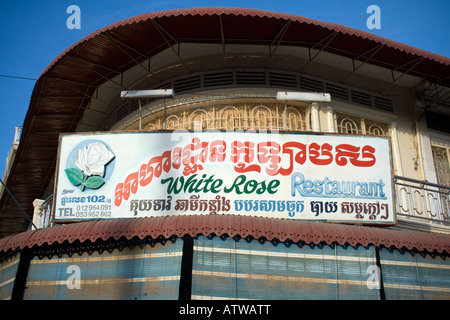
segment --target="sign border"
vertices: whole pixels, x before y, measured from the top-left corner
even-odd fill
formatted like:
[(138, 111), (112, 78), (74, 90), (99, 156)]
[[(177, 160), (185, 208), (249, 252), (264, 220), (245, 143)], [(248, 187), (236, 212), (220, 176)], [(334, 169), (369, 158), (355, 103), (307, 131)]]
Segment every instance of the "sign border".
[[(51, 218), (52, 223), (59, 224), (63, 224), (104, 220), (125, 219), (135, 219), (131, 217), (101, 218), (71, 219), (55, 219), (55, 208), (57, 201), (57, 187), (59, 175), (59, 167), (61, 159), (61, 145), (62, 141), (65, 136), (80, 136), (128, 134), (160, 134), (158, 133), (170, 134), (174, 132), (193, 133), (205, 133), (220, 132), (221, 134), (234, 133), (238, 132), (244, 134), (274, 134), (312, 136), (334, 136), (353, 137), (376, 138), (382, 138), (387, 140), (389, 148), (388, 152), (390, 167), (390, 176), (392, 199), (393, 217), (392, 221), (384, 222), (379, 222), (347, 220), (306, 219), (291, 219), (268, 217), (263, 217), (259, 215), (251, 215), (251, 217), (267, 219), (275, 219), (284, 220), (333, 223), (336, 224), (359, 225), (378, 226), (382, 227), (389, 226), (394, 226), (398, 223), (396, 210), (397, 206), (396, 200), (395, 176), (394, 171), (392, 149), (392, 137), (388, 136), (371, 135), (363, 134), (352, 134), (328, 132), (292, 131), (264, 130), (243, 130), (239, 129), (233, 130), (223, 130), (219, 129), (197, 130), (180, 129), (176, 130), (130, 130), (100, 131), (85, 132), (63, 133), (59, 133), (56, 165), (55, 172), (55, 177), (53, 189), (53, 208)], [(221, 215), (250, 216), (234, 213), (225, 213)], [(137, 218), (152, 218), (152, 216), (136, 217)], [(189, 214), (192, 215), (203, 215), (201, 214)], [(163, 215), (167, 217), (172, 215)], [(236, 210), (230, 210), (233, 212)]]

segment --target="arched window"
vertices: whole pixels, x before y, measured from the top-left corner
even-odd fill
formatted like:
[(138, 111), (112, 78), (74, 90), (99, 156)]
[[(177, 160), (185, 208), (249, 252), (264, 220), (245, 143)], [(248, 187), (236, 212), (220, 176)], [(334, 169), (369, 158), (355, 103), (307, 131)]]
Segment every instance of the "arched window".
[(166, 129), (170, 130), (174, 130), (179, 128), (180, 124), (180, 120), (178, 116), (174, 115), (170, 115), (166, 120)]
[(273, 118), (272, 116), (272, 112), (267, 106), (261, 105), (257, 105), (259, 106), (254, 107), (252, 111), (252, 117), (253, 127), (256, 129), (271, 129), (275, 126), (272, 125)]
[(190, 124), (190, 129), (197, 131), (199, 131), (204, 130), (208, 128), (208, 115), (206, 111), (198, 109), (191, 113), (190, 118), (191, 126)]
[(357, 120), (359, 119), (354, 119), (353, 117), (345, 116), (341, 118), (338, 115), (338, 129), (339, 133), (358, 134), (362, 133), (362, 131), (360, 127), (360, 121)]
[(303, 131), (304, 129), (304, 122), (302, 114), (296, 109), (292, 107), (288, 107), (286, 110), (286, 130), (295, 131)]
[(158, 128), (157, 128), (155, 123), (149, 123), (149, 125), (148, 123), (144, 129), (145, 130), (151, 131), (154, 130), (158, 130)]
[(388, 125), (382, 123), (371, 121), (366, 120), (365, 122), (366, 134), (371, 135), (384, 136), (388, 136), (389, 134), (389, 129)]
[[(226, 102), (222, 104), (220, 103), (209, 104), (203, 103), (195, 108), (185, 109), (179, 108), (175, 110), (171, 110), (165, 121), (167, 130), (185, 129), (199, 131), (209, 129), (234, 130), (237, 129), (257, 129), (299, 131), (307, 130), (306, 120), (306, 107), (290, 105), (285, 106), (274, 103), (248, 103), (241, 101), (232, 103)], [(158, 114), (146, 127), (147, 130), (156, 130), (164, 128), (164, 119), (162, 114)]]
[(222, 129), (234, 129), (241, 128), (242, 124), (241, 119), (241, 115), (239, 111), (236, 107), (230, 106), (228, 106), (223, 108), (220, 112), (220, 119), (219, 119), (221, 124), (220, 127)]
[(336, 120), (337, 128), (339, 133), (358, 134), (363, 134), (381, 136), (386, 136), (390, 135), (389, 127), (387, 124), (383, 123), (353, 116), (337, 113), (336, 114)]

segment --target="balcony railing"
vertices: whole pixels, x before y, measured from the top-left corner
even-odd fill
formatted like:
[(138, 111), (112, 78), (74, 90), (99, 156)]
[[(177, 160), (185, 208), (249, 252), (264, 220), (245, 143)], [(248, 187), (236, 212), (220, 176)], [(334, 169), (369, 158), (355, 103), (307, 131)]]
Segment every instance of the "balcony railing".
[[(441, 225), (446, 226), (450, 226), (450, 187), (446, 186), (413, 179), (399, 176), (395, 176), (394, 181), (396, 200), (396, 210), (397, 216), (406, 219)], [(51, 227), (53, 225), (51, 221), (53, 205), (53, 195), (46, 199), (42, 205), (42, 209), (37, 226), (39, 228)]]
[(53, 195), (51, 195), (45, 200), (41, 206), (42, 210), (41, 210), (39, 219), (37, 224), (36, 227), (40, 229), (40, 228), (44, 228), (53, 226), (52, 220), (53, 208)]
[(450, 187), (404, 177), (396, 176), (394, 178), (396, 197), (396, 207), (397, 216), (404, 217), (411, 219), (415, 219), (447, 226), (450, 225)]

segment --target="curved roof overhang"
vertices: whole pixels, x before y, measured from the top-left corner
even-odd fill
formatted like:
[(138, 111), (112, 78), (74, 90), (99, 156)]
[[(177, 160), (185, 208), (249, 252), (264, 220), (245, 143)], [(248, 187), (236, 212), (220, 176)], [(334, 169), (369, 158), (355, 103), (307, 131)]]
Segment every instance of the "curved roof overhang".
[(350, 245), (354, 247), (359, 245), (366, 246), (373, 245), (379, 247), (413, 250), (432, 253), (450, 254), (450, 235), (412, 231), (399, 231), (389, 229), (328, 223), (277, 219), (232, 215), (186, 215), (159, 217), (119, 219), (83, 222), (24, 232), (15, 235), (0, 239), (0, 255), (11, 253), (26, 248), (30, 249), (34, 247), (80, 243), (113, 240), (117, 241), (123, 238), (130, 240), (134, 238), (142, 240), (148, 237), (152, 239), (190, 236), (194, 237), (201, 234), (207, 236), (211, 235), (259, 239), (269, 241), (292, 241), (296, 243), (317, 244), (329, 244)]
[[(223, 8), (194, 8), (148, 13), (123, 20), (96, 31), (70, 47), (53, 60), (37, 80), (23, 126), (22, 138), (6, 184), (28, 213), (32, 212), (33, 199), (42, 197), (54, 173), (59, 133), (75, 131), (98, 87), (144, 61), (169, 48), (173, 49), (180, 43), (202, 43), (227, 45), (232, 44), (267, 45), (272, 55), (278, 46), (292, 46), (330, 53), (392, 70), (401, 75), (408, 74), (450, 86), (450, 59), (386, 39), (375, 35), (336, 24), (323, 22), (294, 15), (249, 9)], [(0, 237), (23, 231), (29, 223), (6, 192), (0, 200)], [(118, 93), (122, 88), (120, 82), (115, 81)], [(92, 126), (90, 131), (101, 130), (105, 128)]]

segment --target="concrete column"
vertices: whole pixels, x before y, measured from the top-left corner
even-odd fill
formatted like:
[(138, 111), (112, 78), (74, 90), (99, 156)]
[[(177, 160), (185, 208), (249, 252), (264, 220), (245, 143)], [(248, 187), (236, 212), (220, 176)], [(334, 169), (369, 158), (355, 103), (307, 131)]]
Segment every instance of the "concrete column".
[(317, 103), (312, 103), (311, 106), (311, 123), (312, 131), (316, 132), (320, 132), (320, 126), (319, 111), (319, 107)]
[(418, 147), (419, 155), (421, 161), (422, 167), (421, 165), (422, 170), (423, 180), (433, 183), (437, 183), (437, 178), (435, 170), (433, 158), (432, 153), (431, 142), (426, 125), (425, 121), (423, 118), (420, 122), (416, 120), (416, 131), (418, 143)]
[(330, 106), (329, 106), (325, 108), (325, 109), (327, 117), (328, 128), (328, 132), (333, 133), (337, 132), (336, 131), (334, 117), (334, 108)]
[(392, 152), (394, 167), (395, 172), (394, 170), (395, 175), (403, 176), (402, 162), (401, 157), (401, 153), (399, 145), (398, 137), (397, 132), (397, 123), (395, 122), (391, 122), (390, 124), (389, 122), (390, 133), (391, 131)]
[[(44, 202), (44, 200), (39, 199), (35, 199), (33, 202), (34, 209), (33, 216), (32, 221), (33, 219), (33, 224), (38, 228), (40, 228), (39, 222), (42, 215), (42, 205)], [(34, 230), (34, 227), (33, 228)]]

